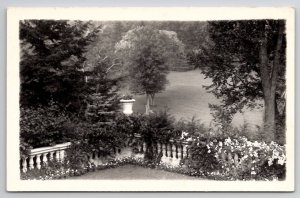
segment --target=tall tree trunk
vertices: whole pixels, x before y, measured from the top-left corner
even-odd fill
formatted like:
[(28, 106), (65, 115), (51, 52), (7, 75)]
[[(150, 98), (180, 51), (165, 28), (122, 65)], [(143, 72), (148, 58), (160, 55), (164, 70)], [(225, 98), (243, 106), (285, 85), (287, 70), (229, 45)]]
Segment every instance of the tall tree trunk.
[(263, 136), (265, 140), (269, 142), (271, 141), (275, 141), (276, 126), (275, 123), (275, 101), (274, 96), (273, 94), (269, 94), (264, 97), (265, 109), (264, 115), (264, 119)]
[(154, 100), (155, 98), (155, 94), (151, 94), (151, 106), (154, 106), (155, 104)]
[(149, 115), (150, 111), (150, 101), (151, 97), (150, 99), (150, 94), (146, 94), (146, 107), (145, 105), (146, 109), (145, 114), (148, 115)]
[(263, 136), (266, 141), (276, 141), (276, 136), (275, 107), (275, 100), (276, 84), (278, 72), (279, 60), (280, 55), (279, 51), (280, 51), (282, 45), (283, 31), (283, 24), (279, 23), (278, 34), (274, 56), (273, 64), (270, 64), (269, 57), (267, 51), (267, 45), (268, 47), (265, 25), (262, 30), (260, 48), (260, 68), (262, 84), (264, 97), (265, 110), (264, 115), (264, 119)]

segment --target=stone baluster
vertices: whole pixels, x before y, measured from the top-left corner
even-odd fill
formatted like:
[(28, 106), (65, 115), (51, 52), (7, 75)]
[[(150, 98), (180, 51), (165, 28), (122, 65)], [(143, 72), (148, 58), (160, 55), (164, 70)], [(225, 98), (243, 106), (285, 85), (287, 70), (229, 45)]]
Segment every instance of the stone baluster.
[(52, 161), (53, 160), (54, 152), (52, 150), (49, 155), (49, 160)]
[(60, 161), (63, 162), (64, 160), (65, 155), (65, 151), (64, 150), (60, 150)]
[(164, 144), (162, 144), (162, 155), (165, 156), (166, 156), (166, 145)]
[(146, 150), (146, 144), (147, 143), (143, 142), (143, 151), (145, 154)]
[(183, 145), (183, 154), (182, 158), (187, 158), (187, 145)]
[(35, 169), (34, 168), (34, 159), (33, 161), (34, 156), (30, 156), (29, 159), (29, 170)]
[(171, 145), (168, 145), (168, 143), (166, 147), (167, 149), (167, 157), (171, 157)]
[(232, 160), (233, 160), (232, 156), (233, 155), (229, 152), (227, 156), (228, 156), (228, 161), (231, 165), (233, 163)]
[(99, 157), (97, 156), (99, 156), (98, 152), (95, 152), (95, 156), (94, 160), (95, 166), (98, 166), (99, 164)]
[(141, 146), (140, 142), (137, 142), (137, 149), (140, 154), (141, 151)]
[(56, 161), (59, 162), (60, 160), (60, 151), (56, 151), (55, 154)]
[(89, 153), (91, 154), (88, 154), (89, 162), (92, 163), (94, 162), (93, 155), (93, 153)]
[(177, 150), (177, 155), (178, 159), (182, 159), (182, 149), (181, 145), (178, 145)]
[(174, 143), (172, 146), (172, 156), (174, 159), (178, 157), (176, 151), (176, 146)]
[(223, 150), (221, 154), (221, 159), (224, 161), (226, 161), (226, 156)]
[(157, 143), (153, 143), (152, 149), (153, 147), (153, 153), (156, 154), (157, 154)]
[(159, 143), (157, 143), (157, 152), (159, 155), (162, 151), (161, 146), (163, 146)]
[(236, 166), (237, 166), (239, 162), (238, 156), (235, 152), (234, 157), (234, 162)]
[(43, 164), (47, 164), (47, 160), (48, 162), (47, 158), (47, 154), (49, 153), (43, 153), (42, 158), (42, 160)]
[(143, 147), (143, 143), (142, 142), (138, 144), (140, 144), (140, 152), (143, 153), (144, 152)]
[(41, 167), (41, 158), (40, 160), (41, 154), (37, 154), (36, 157), (36, 165), (39, 170)]
[(22, 170), (25, 174), (27, 171), (27, 157), (26, 157), (22, 159)]

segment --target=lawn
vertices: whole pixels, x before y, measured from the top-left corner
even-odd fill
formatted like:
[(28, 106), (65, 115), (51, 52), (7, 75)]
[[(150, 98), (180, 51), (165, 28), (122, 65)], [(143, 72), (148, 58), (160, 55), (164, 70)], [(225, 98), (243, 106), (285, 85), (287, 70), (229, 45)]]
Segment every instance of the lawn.
[(125, 165), (120, 167), (102, 170), (101, 170), (94, 172), (90, 172), (81, 176), (68, 178), (71, 179), (81, 179), (79, 180), (86, 179), (92, 180), (107, 179), (111, 180), (118, 179), (128, 180), (135, 179), (153, 179), (158, 180), (162, 179), (163, 180), (168, 179), (193, 180), (198, 179), (199, 181), (199, 178), (189, 176), (181, 174), (169, 172), (162, 170), (153, 169), (149, 168), (146, 168), (134, 165)]
[[(219, 100), (212, 94), (207, 92), (203, 86), (211, 84), (211, 79), (205, 79), (203, 74), (201, 74), (200, 70), (191, 70), (193, 71), (181, 72), (170, 72), (167, 77), (169, 81), (166, 90), (161, 93), (157, 93), (155, 100), (156, 106), (152, 109), (155, 111), (162, 109), (167, 108), (169, 109), (169, 113), (173, 115), (178, 120), (182, 118), (185, 119), (190, 119), (194, 116), (203, 122), (208, 125), (212, 119), (208, 105), (209, 103), (214, 104), (218, 104)], [(233, 124), (236, 126), (242, 125), (246, 121), (251, 126), (260, 125), (262, 122), (262, 109), (257, 110), (247, 110), (242, 114), (238, 114), (234, 117)], [(133, 111), (136, 112), (144, 113), (145, 111), (146, 98), (145, 95), (136, 95), (135, 97), (136, 101), (133, 107)]]

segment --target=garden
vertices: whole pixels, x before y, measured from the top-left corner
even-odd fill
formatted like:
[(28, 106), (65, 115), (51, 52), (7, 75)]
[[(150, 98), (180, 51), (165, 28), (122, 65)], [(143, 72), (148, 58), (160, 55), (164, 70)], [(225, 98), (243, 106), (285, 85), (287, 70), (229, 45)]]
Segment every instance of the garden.
[[(219, 180), (284, 180), (286, 172), (285, 123), (285, 80), (283, 72), (275, 75), (270, 79), (264, 78), (270, 68), (263, 65), (260, 52), (265, 52), (264, 57), (269, 58), (273, 65), (273, 69), (283, 67), (285, 63), (285, 55), (283, 51), (285, 40), (281, 21), (266, 20), (259, 23), (250, 21), (220, 22), (122, 22), (97, 22), (38, 20), (26, 20), (20, 22), (21, 59), (20, 66), (21, 85), (20, 100), (20, 167), (21, 179), (37, 180), (84, 178), (83, 174), (97, 174), (109, 169), (114, 170), (119, 167), (144, 167), (148, 170), (166, 171), (179, 174), (185, 178)], [(264, 109), (263, 122), (254, 121), (257, 125), (251, 128), (246, 121), (237, 126), (233, 123), (234, 117), (246, 110)], [(254, 37), (261, 36), (260, 40), (277, 39), (277, 47), (258, 44)], [(236, 43), (242, 46), (246, 43), (250, 43), (257, 48), (257, 54), (246, 47), (236, 48)], [(259, 25), (265, 27), (267, 37), (260, 35), (258, 30), (252, 28)], [(170, 109), (164, 108), (163, 101), (170, 105)], [(193, 115), (198, 107), (200, 114)], [(198, 89), (193, 83), (200, 83)]]

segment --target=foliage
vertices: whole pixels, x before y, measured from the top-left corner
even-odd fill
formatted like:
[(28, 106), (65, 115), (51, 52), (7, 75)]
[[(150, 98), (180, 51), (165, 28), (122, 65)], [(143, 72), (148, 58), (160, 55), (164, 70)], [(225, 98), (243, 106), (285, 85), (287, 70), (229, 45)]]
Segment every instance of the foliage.
[(186, 159), (184, 163), (187, 167), (191, 175), (206, 176), (207, 176), (212, 172), (221, 168), (219, 163), (215, 157), (214, 156), (214, 152), (209, 151), (207, 147), (205, 142), (197, 141), (193, 141), (191, 145), (188, 146), (189, 155), (187, 159)]
[(174, 132), (181, 135), (180, 139), (189, 141), (197, 137), (199, 138), (200, 137), (203, 139), (209, 138), (209, 136), (208, 132), (209, 132), (208, 128), (205, 127), (204, 123), (200, 123), (202, 122), (194, 117), (193, 116), (191, 120), (184, 120), (182, 119), (178, 121), (174, 124)]
[(20, 144), (21, 153), (27, 154), (25, 153), (26, 148), (34, 148), (52, 145), (66, 141), (63, 131), (64, 126), (70, 119), (65, 112), (60, 109), (57, 104), (51, 103), (47, 108), (41, 107), (31, 108), (27, 108), (21, 107), (20, 110), (21, 114), (20, 119)]
[(129, 94), (125, 94), (127, 95), (123, 95), (122, 98), (124, 100), (129, 100), (133, 99), (133, 95)]
[(99, 122), (103, 123), (112, 122), (116, 114), (119, 110), (119, 103), (120, 97), (118, 93), (118, 87), (117, 85), (118, 79), (113, 79), (109, 77), (106, 71), (106, 67), (108, 63), (105, 61), (96, 63), (94, 66), (92, 71), (87, 72), (88, 75), (86, 84), (88, 88), (87, 89), (89, 94), (86, 98), (87, 107), (85, 111), (85, 117), (88, 122), (95, 123)]
[(179, 135), (173, 132), (175, 119), (166, 111), (168, 110), (163, 110), (165, 111), (161, 111), (148, 115), (150, 116), (145, 116), (144, 122), (140, 131), (140, 133), (146, 142), (149, 141), (157, 141), (166, 142), (170, 140), (172, 138), (174, 138)]
[(20, 22), (21, 59), (20, 65), (21, 89), (20, 102), (21, 106), (28, 106), (47, 105), (52, 100), (56, 102), (60, 107), (65, 108), (70, 112), (79, 113), (85, 97), (85, 87), (83, 67), (85, 47), (92, 41), (98, 29), (88, 22), (59, 20), (25, 20)]
[[(235, 179), (245, 180), (254, 179), (267, 179), (271, 180), (275, 178), (284, 179), (285, 175), (286, 156), (285, 151), (285, 147), (281, 146), (274, 142), (267, 144), (264, 142), (253, 142), (246, 140), (248, 139), (243, 137), (238, 139), (232, 139), (228, 138), (223, 141), (219, 141), (211, 142), (206, 145), (210, 152), (214, 152), (216, 159), (221, 163), (222, 167), (223, 174)], [(234, 159), (235, 153), (238, 157), (238, 159)], [(227, 157), (230, 155), (232, 157)]]
[(210, 130), (212, 130), (215, 136), (224, 136), (241, 135), (243, 134), (236, 134), (232, 125), (233, 113), (230, 109), (226, 108), (224, 109), (222, 105), (215, 105), (209, 104), (209, 108), (211, 109), (211, 114), (213, 118), (210, 124)]
[(155, 168), (203, 178), (218, 180), (268, 180), (268, 181), (285, 179), (286, 165), (285, 147), (277, 144), (273, 142), (269, 144), (262, 142), (253, 142), (249, 141), (245, 138), (233, 139), (228, 138), (224, 140), (213, 140), (206, 143), (198, 140), (193, 140), (188, 147), (188, 155), (179, 166), (177, 165), (162, 164), (155, 161), (155, 156), (149, 157), (146, 150), (141, 156), (138, 152), (129, 157), (115, 158), (112, 154), (110, 158), (105, 158), (103, 152), (100, 156), (102, 163), (97, 166), (86, 157), (95, 151), (87, 149), (84, 153), (80, 142), (74, 143), (72, 147), (67, 150), (67, 154), (63, 163), (54, 161), (48, 162), (48, 166), (43, 165), (41, 169), (30, 170), (26, 173), (21, 174), (21, 179), (59, 179), (71, 176), (81, 175), (89, 171), (100, 170), (108, 168), (112, 168), (127, 164), (139, 165), (145, 167)]
[(130, 86), (131, 91), (136, 94), (147, 94), (147, 104), (146, 111), (147, 115), (150, 108), (150, 95), (153, 102), (155, 94), (164, 90), (168, 81), (166, 76), (169, 71), (169, 67), (176, 62), (184, 60), (184, 45), (179, 41), (175, 32), (158, 30), (148, 26), (140, 26), (127, 32), (123, 37), (121, 41), (116, 44), (116, 51), (122, 59), (124, 63), (124, 69), (128, 71)]
[[(129, 137), (129, 142), (132, 146), (138, 143), (138, 141), (145, 142), (147, 147), (145, 158), (149, 163), (153, 163), (158, 157), (155, 153), (154, 143), (159, 142), (167, 142), (171, 139), (177, 138), (180, 134), (174, 131), (174, 122), (175, 122), (174, 118), (170, 116), (167, 111), (162, 111), (147, 115), (134, 114), (127, 116), (121, 114), (117, 117), (114, 130), (118, 131), (120, 133), (126, 133)], [(137, 141), (135, 135), (140, 135), (140, 140)]]
[[(261, 25), (268, 24), (269, 28), (268, 33), (268, 39), (271, 40), (277, 37), (277, 27), (278, 21), (222, 21), (220, 22), (210, 22), (209, 25), (210, 37), (214, 42), (214, 46), (209, 51), (211, 59), (207, 60), (210, 67), (208, 67), (203, 72), (206, 76), (213, 79), (213, 84), (207, 88), (218, 97), (222, 97), (223, 101), (226, 106), (232, 106), (237, 110), (241, 109), (244, 105), (252, 106), (255, 105), (255, 100), (263, 98), (263, 94), (259, 61), (260, 32), (262, 32)], [(284, 65), (285, 55), (282, 51), (281, 60), (281, 64), (282, 71), (280, 79), (284, 77), (284, 73), (285, 69)], [(268, 42), (270, 46), (268, 46), (270, 51), (270, 59), (274, 58), (274, 42)]]
[(285, 89), (285, 52), (286, 44), (284, 30), (284, 22), (280, 20), (251, 20), (249, 21), (219, 21), (209, 22), (209, 32), (213, 45), (206, 51), (207, 55), (206, 63), (208, 66), (202, 71), (207, 77), (212, 79), (213, 83), (206, 88), (216, 96), (222, 99), (222, 108), (229, 113), (233, 114), (241, 110), (245, 107), (253, 108), (262, 104), (257, 101), (264, 99), (265, 121), (264, 125), (265, 139), (274, 140), (275, 116), (277, 120), (279, 115), (275, 115), (275, 101), (280, 98)]

